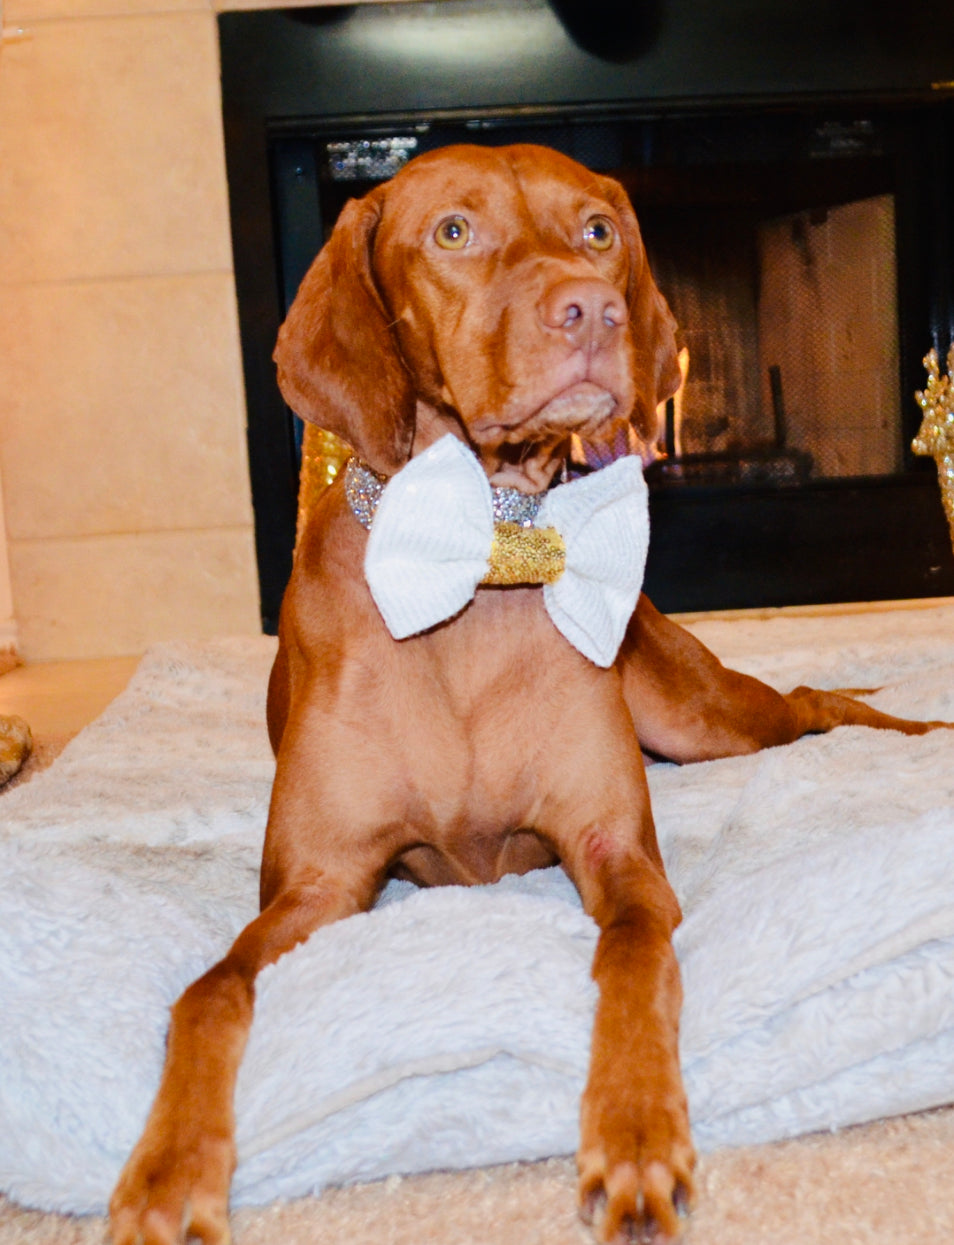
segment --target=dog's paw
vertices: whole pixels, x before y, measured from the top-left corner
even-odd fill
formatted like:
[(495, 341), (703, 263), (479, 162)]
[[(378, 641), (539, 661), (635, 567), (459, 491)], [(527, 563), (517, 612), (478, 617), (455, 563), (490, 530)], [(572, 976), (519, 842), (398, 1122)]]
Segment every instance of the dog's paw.
[(692, 1173), (695, 1161), (684, 1105), (655, 1111), (637, 1107), (628, 1120), (622, 1119), (617, 1105), (601, 1112), (586, 1109), (583, 1142), (578, 1156), (580, 1215), (593, 1229), (596, 1239), (609, 1245), (670, 1245), (681, 1240), (684, 1220), (690, 1211), (694, 1195)]
[(189, 1144), (166, 1141), (158, 1145), (151, 1144), (147, 1132), (122, 1171), (110, 1203), (110, 1233), (114, 1245), (180, 1245), (195, 1239), (206, 1245), (229, 1245), (228, 1194), (234, 1163), (234, 1149), (230, 1139), (217, 1139), (207, 1134)]

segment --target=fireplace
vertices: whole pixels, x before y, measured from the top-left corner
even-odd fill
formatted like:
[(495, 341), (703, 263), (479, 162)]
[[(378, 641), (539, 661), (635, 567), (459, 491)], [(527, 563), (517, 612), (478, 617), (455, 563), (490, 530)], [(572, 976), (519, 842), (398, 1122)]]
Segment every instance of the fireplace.
[(624, 183), (638, 214), (656, 278), (679, 320), (684, 385), (659, 415), (658, 437), (643, 449), (651, 491), (652, 543), (645, 586), (659, 607), (671, 611), (919, 597), (954, 594), (954, 561), (932, 464), (910, 453), (920, 414), (912, 395), (925, 382), (921, 359), (932, 344), (945, 354), (954, 329), (954, 23), (916, 4), (863, 5), (832, 0), (656, 0), (594, 9), (574, 0), (411, 0), (406, 3), (224, 14), (219, 17), (227, 159), (249, 422), (249, 442), (264, 624), (273, 629), (293, 550), (300, 428), (279, 397), (269, 356), (284, 311), (346, 200), (391, 175), (413, 154), (454, 142), (549, 144)]

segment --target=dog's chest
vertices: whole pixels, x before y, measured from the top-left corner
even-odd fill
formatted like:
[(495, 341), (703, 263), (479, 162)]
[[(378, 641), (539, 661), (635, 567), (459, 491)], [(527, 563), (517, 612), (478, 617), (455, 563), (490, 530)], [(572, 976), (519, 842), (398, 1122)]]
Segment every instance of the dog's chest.
[(509, 872), (521, 873), (557, 862), (545, 828), (552, 795), (568, 783), (587, 783), (586, 747), (580, 747), (581, 724), (617, 694), (615, 677), (586, 661), (558, 635), (539, 605), (539, 590), (482, 592), (462, 616), (430, 635), (400, 644), (390, 643), (388, 650), (393, 666), (383, 679), (388, 692), (384, 705), (396, 818), (406, 830), (407, 843), (393, 871), (425, 885), (491, 882)]

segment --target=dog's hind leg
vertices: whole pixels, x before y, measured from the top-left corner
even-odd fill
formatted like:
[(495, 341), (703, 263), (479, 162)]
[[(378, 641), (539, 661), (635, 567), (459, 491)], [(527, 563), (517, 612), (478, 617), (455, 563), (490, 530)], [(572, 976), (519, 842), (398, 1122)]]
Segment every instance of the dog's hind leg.
[(826, 732), (840, 725), (860, 725), (920, 735), (949, 723), (912, 721), (885, 714), (842, 693), (801, 687), (783, 695), (755, 678), (726, 668), (700, 641), (663, 615), (643, 596), (639, 601), (620, 651), (619, 661), (625, 696), (642, 747), (651, 754), (682, 763), (748, 753), (792, 742), (807, 733)]

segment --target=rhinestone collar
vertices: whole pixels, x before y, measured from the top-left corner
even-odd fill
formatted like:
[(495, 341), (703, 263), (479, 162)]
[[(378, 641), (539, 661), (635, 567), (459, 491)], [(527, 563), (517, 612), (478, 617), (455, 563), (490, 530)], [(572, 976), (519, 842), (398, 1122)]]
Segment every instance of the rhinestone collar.
[[(347, 462), (344, 475), (346, 496), (354, 516), (366, 529), (370, 528), (376, 509), (388, 478), (380, 475), (356, 457), (352, 457)], [(514, 488), (491, 486), (494, 523), (508, 522), (527, 529), (533, 528), (544, 494), (525, 494)]]

